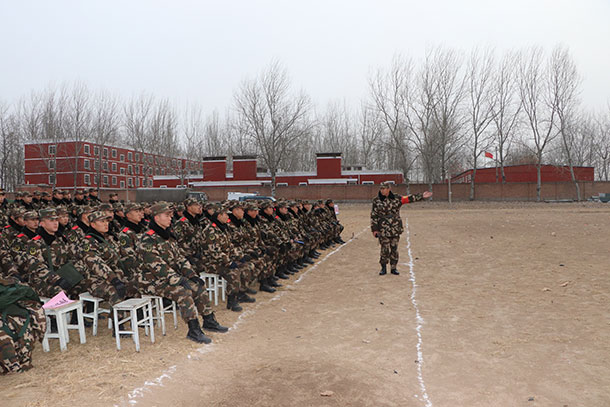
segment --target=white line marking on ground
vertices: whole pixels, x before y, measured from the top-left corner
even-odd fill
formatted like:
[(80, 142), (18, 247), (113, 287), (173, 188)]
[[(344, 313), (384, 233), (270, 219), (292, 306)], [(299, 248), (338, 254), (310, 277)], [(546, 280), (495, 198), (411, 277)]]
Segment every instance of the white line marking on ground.
[[(405, 223), (406, 237), (409, 260), (409, 262), (404, 264), (409, 267), (410, 279), (412, 283), (411, 301), (416, 313), (416, 331), (418, 340), (417, 343), (417, 352), (418, 364), (417, 362), (418, 379), (422, 397), (425, 402), (426, 407), (432, 407), (432, 403), (428, 395), (422, 373), (424, 361), (423, 362), (422, 339), (421, 331), (424, 320), (421, 316), (416, 297), (417, 286), (412, 253), (411, 249), (410, 234), (408, 220), (405, 216)], [(416, 394), (415, 398), (420, 398)]]
[[(128, 393), (128, 404), (133, 405), (137, 404), (136, 398), (142, 398), (146, 391), (150, 391), (153, 386), (162, 386), (163, 379), (171, 379), (170, 375), (176, 371), (176, 367), (174, 364), (159, 377), (151, 381), (145, 381), (144, 385), (135, 389)], [(289, 291), (288, 290), (280, 292), (266, 302), (258, 302), (256, 306), (242, 313), (230, 329), (230, 331), (236, 330), (246, 319), (246, 318), (255, 314), (256, 310), (264, 304), (267, 304), (278, 300)], [(369, 228), (367, 227), (355, 235), (344, 244), (341, 245), (326, 255), (320, 260), (314, 264), (301, 274), (297, 280), (292, 284), (297, 284), (310, 272), (326, 261), (331, 256), (336, 253), (363, 233)], [(214, 350), (214, 344), (210, 344), (197, 349), (197, 352), (201, 354), (210, 353)], [(187, 354), (187, 359), (192, 359), (192, 354)], [(292, 285), (285, 285), (286, 289), (292, 287)], [(113, 406), (118, 407), (118, 403)]]

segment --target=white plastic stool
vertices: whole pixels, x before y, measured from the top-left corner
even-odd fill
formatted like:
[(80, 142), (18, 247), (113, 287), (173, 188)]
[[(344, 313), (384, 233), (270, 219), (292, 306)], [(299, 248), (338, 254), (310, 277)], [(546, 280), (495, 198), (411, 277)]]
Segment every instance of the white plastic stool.
[[(112, 329), (112, 324), (109, 309), (102, 308), (98, 305), (104, 300), (101, 298), (92, 296), (90, 293), (86, 292), (79, 295), (80, 300), (83, 304), (83, 317), (85, 318), (92, 319), (93, 323), (93, 336), (97, 336), (98, 324), (98, 319), (100, 314), (107, 314), (108, 322), (108, 329)], [(93, 311), (89, 313), (85, 312), (85, 309), (87, 301), (93, 303)]]
[(218, 282), (217, 286), (221, 293), (221, 297), (222, 301), (226, 301), (226, 289), (227, 283), (225, 279), (219, 276), (218, 277)]
[(165, 314), (173, 314), (174, 328), (177, 329), (177, 319), (176, 302), (171, 300), (171, 304), (166, 307), (163, 304), (163, 298), (159, 296), (146, 295), (142, 295), (142, 298), (150, 298), (152, 302), (153, 316), (153, 320), (158, 320), (160, 325), (162, 329), (162, 333), (165, 337), (166, 333), (165, 320)]
[[(74, 302), (52, 309), (44, 309), (47, 322), (47, 329), (42, 343), (44, 352), (50, 351), (48, 339), (59, 339), (60, 345), (60, 350), (63, 351), (67, 349), (67, 343), (69, 343), (69, 334), (68, 330), (78, 330), (80, 342), (82, 344), (86, 343), (86, 339), (82, 309), (82, 305), (81, 301), (74, 301)], [(70, 313), (74, 311), (77, 311), (77, 324), (69, 324)], [(57, 325), (57, 333), (51, 333), (51, 317), (55, 318)], [(42, 299), (46, 302), (49, 299)]]
[[(150, 326), (150, 338), (152, 343), (155, 343), (154, 332), (154, 324), (152, 308), (152, 302), (150, 298), (133, 298), (121, 302), (113, 306), (113, 315), (114, 327), (117, 349), (120, 350), (120, 334), (131, 334), (136, 347), (138, 353), (140, 349), (139, 332), (138, 327), (144, 326), (146, 334)], [(131, 330), (120, 330), (120, 325), (129, 321)], [(121, 320), (118, 316), (118, 311), (122, 311), (129, 312), (128, 316)], [(143, 313), (143, 318), (138, 321), (137, 311), (141, 309)]]
[(200, 276), (205, 282), (206, 286), (206, 290), (210, 299), (214, 301), (214, 305), (217, 306), (218, 304), (218, 282), (219, 276), (215, 274), (202, 272)]

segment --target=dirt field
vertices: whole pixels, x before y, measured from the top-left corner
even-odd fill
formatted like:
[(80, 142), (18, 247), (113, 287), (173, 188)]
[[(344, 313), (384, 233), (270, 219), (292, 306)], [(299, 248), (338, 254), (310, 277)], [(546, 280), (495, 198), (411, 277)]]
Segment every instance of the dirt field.
[[(203, 347), (185, 340), (186, 328), (181, 322), (177, 331), (172, 330), (153, 345), (145, 337), (139, 355), (127, 339), (121, 352), (117, 352), (109, 331), (102, 329), (99, 337), (87, 336), (87, 344), (80, 345), (74, 334), (66, 352), (60, 353), (55, 340), (50, 353), (43, 353), (40, 346), (34, 352), (34, 369), (24, 374), (0, 377), (0, 406), (57, 406), (61, 404), (96, 406), (411, 406), (610, 406), (610, 257), (609, 253), (610, 205), (598, 204), (463, 204), (417, 203), (401, 211), (409, 226), (401, 241), (400, 276), (378, 276), (378, 246), (368, 230), (369, 205), (341, 205), (340, 219), (346, 227), (343, 237), (349, 243), (325, 251), (318, 264), (297, 274), (276, 294), (259, 293), (240, 317), (219, 307), (218, 320), (234, 328), (227, 334), (213, 334), (214, 344)], [(411, 243), (416, 292), (410, 274), (407, 242)]]

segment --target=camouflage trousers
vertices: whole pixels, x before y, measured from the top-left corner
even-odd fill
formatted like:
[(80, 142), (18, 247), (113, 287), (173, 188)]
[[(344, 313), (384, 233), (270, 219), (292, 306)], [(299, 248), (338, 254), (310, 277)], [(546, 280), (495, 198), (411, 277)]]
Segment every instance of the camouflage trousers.
[(204, 286), (200, 286), (196, 283), (188, 281), (191, 289), (187, 289), (180, 285), (173, 286), (165, 283), (158, 284), (150, 283), (139, 288), (143, 294), (154, 295), (169, 299), (176, 302), (182, 318), (186, 323), (190, 320), (197, 319), (199, 314), (203, 315), (207, 315), (212, 312), (209, 300)]
[[(46, 319), (41, 305), (33, 302), (28, 302), (27, 309), (30, 316), (30, 322), (23, 336), (13, 339), (8, 333), (4, 331), (4, 324), (0, 318), (0, 373), (3, 374), (26, 371), (32, 367), (31, 360), (31, 354), (36, 342), (41, 341), (46, 330)], [(25, 318), (13, 316), (7, 316), (6, 321), (7, 327), (13, 332), (19, 332), (26, 322)]]
[(399, 258), (398, 248), (399, 236), (393, 237), (379, 237), (379, 242), (381, 246), (380, 255), (380, 264), (383, 265), (390, 263), (391, 267), (395, 267), (397, 265)]
[[(85, 288), (79, 292), (87, 291), (88, 292), (95, 297), (103, 298), (106, 301), (111, 305), (113, 305), (123, 300), (124, 298), (120, 297), (115, 287), (111, 284), (105, 281), (85, 279)], [(139, 291), (136, 285), (130, 282), (127, 282), (123, 280), (123, 281), (126, 286), (126, 294), (125, 298), (130, 298), (139, 297)]]
[(245, 265), (240, 265), (234, 269), (217, 265), (208, 265), (206, 268), (206, 272), (218, 275), (226, 280), (226, 293), (229, 295), (238, 293), (241, 289), (242, 273), (246, 271)]

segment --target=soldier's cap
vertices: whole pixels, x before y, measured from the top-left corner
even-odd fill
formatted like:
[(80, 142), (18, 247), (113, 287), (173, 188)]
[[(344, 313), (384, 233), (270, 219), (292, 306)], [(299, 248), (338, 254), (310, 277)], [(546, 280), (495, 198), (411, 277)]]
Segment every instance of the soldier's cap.
[(171, 212), (173, 211), (170, 204), (166, 202), (160, 202), (156, 203), (150, 207), (152, 216), (154, 216), (167, 212)]
[(57, 189), (55, 190), (53, 190), (53, 194), (55, 194), (62, 195), (63, 193), (61, 190)]
[(27, 191), (23, 191), (25, 192), (22, 192), (22, 197), (32, 197), (32, 196), (31, 192)]
[(214, 214), (217, 215), (223, 213), (228, 213), (228, 207), (225, 205), (218, 204), (214, 206), (213, 211), (214, 209)]
[(249, 211), (255, 211), (259, 210), (259, 205), (254, 203), (255, 202), (247, 202), (244, 206), (244, 210)]
[(106, 212), (98, 210), (93, 212), (88, 215), (89, 222), (92, 222), (100, 220), (110, 220), (112, 217), (106, 214)]
[(381, 182), (379, 185), (380, 189), (390, 188), (391, 186), (392, 185), (388, 182)]
[(139, 203), (133, 202), (131, 202), (124, 205), (124, 213), (127, 213), (131, 211), (137, 211), (142, 209), (142, 207)]
[(32, 210), (31, 211), (27, 211), (23, 216), (25, 221), (26, 220), (30, 220), (37, 219), (39, 218), (39, 214), (36, 211)]
[(261, 202), (258, 206), (260, 210), (263, 210), (269, 207), (273, 207), (273, 202), (269, 200), (264, 200), (266, 201)]
[(97, 189), (93, 188), (89, 188), (88, 192), (90, 193), (95, 192), (97, 192)]
[(181, 204), (177, 204), (175, 207), (176, 212), (177, 211), (184, 212), (186, 209), (185, 205)]
[(118, 197), (118, 193), (114, 192), (113, 192), (109, 194), (109, 197), (114, 197), (114, 196)]
[(120, 202), (115, 202), (112, 204), (107, 204), (112, 206), (110, 207), (113, 208), (108, 210), (113, 210), (116, 212), (120, 211), (124, 211), (124, 205)]
[(208, 210), (215, 209), (213, 208), (217, 205), (214, 203), (209, 201), (204, 204), (204, 209), (206, 210)]
[(288, 204), (289, 207), (293, 207), (298, 206), (298, 202), (294, 201), (289, 201)]
[(83, 195), (84, 193), (85, 192), (81, 189), (79, 189), (75, 191), (75, 195)]
[(232, 211), (235, 209), (239, 208), (244, 209), (244, 202), (237, 200), (231, 200), (226, 205), (228, 209)]
[(23, 207), (17, 207), (12, 209), (11, 208), (10, 215), (11, 217), (16, 218), (23, 217), (26, 211), (25, 210)]
[(303, 201), (302, 204), (305, 205), (313, 206), (315, 204), (311, 201)]
[(276, 202), (276, 207), (279, 208), (284, 208), (288, 207), (288, 206), (287, 202), (282, 200), (283, 201), (280, 201)]
[(37, 190), (35, 191), (34, 191), (32, 195), (35, 196), (41, 196), (41, 192)]
[(76, 207), (76, 215), (79, 219), (83, 214), (87, 214), (93, 212), (94, 209), (90, 206), (86, 205), (80, 205)]
[(52, 195), (49, 192), (45, 191), (44, 190), (41, 194), (42, 197), (49, 197)]
[(325, 205), (328, 205), (333, 203), (335, 202), (331, 199), (327, 199), (325, 203), (327, 204)]
[(112, 211), (114, 210), (113, 205), (112, 205), (108, 203), (102, 203), (100, 204), (99, 204), (96, 210), (103, 211)]
[(41, 209), (39, 212), (39, 217), (42, 221), (42, 219), (47, 219), (56, 220), (58, 217), (57, 210), (54, 208), (44, 208), (46, 209)]
[(67, 196), (71, 193), (70, 192), (69, 190), (65, 190), (61, 193), (65, 196)]
[(187, 207), (197, 205), (202, 205), (201, 202), (194, 198), (187, 198), (184, 202), (184, 206)]
[(68, 209), (66, 207), (62, 206), (58, 206), (55, 208), (58, 216), (61, 215), (65, 215), (69, 214)]
[(21, 191), (17, 191), (14, 193), (15, 199), (23, 197), (23, 193)]

